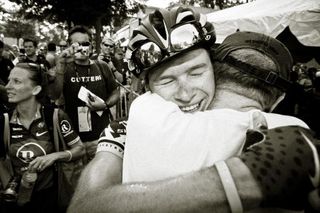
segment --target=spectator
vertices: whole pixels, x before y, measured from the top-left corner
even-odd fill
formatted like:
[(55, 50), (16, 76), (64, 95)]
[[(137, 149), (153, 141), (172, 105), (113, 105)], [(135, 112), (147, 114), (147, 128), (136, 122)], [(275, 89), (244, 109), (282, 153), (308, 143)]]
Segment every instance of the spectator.
[[(102, 61), (93, 61), (89, 59), (92, 38), (91, 33), (86, 27), (80, 26), (75, 26), (69, 33), (69, 37), (70, 47), (64, 50), (58, 57), (57, 66), (50, 70), (51, 78), (50, 76), (49, 93), (53, 99), (58, 99), (62, 93), (65, 98), (65, 109), (86, 147), (88, 161), (94, 156), (99, 136), (102, 130), (109, 124), (110, 118), (110, 112), (109, 108), (116, 104), (119, 99), (119, 93), (117, 85), (107, 64)], [(78, 96), (81, 86), (92, 92), (96, 96), (85, 94), (84, 101), (80, 100)]]
[(49, 62), (45, 59), (44, 55), (39, 54), (38, 56), (37, 51), (37, 44), (36, 40), (28, 38), (26, 38), (25, 40), (24, 38), (23, 45), (25, 50), (25, 54), (19, 55), (19, 62), (22, 63), (30, 63), (43, 64), (46, 68), (50, 68), (50, 66)]
[[(149, 183), (130, 184), (122, 186), (111, 186), (120, 182), (121, 174), (121, 169), (117, 168), (122, 166), (122, 162), (120, 159), (123, 153), (125, 127), (126, 123), (122, 121), (117, 124), (112, 125), (102, 134), (101, 143), (98, 147), (98, 152), (95, 158), (83, 173), (77, 192), (69, 209), (86, 211), (86, 209), (99, 211), (104, 210), (113, 212), (116, 211), (158, 211), (162, 212), (171, 211), (209, 211), (215, 208), (218, 212), (225, 202), (224, 193), (213, 187), (219, 188), (220, 180), (215, 178), (216, 170), (212, 168), (180, 177), (175, 179)], [(160, 17), (167, 20), (160, 23), (175, 23), (167, 17), (178, 18), (183, 21), (183, 15), (187, 16), (185, 20), (195, 20), (198, 15), (188, 15), (194, 12), (187, 9), (176, 9), (171, 14), (166, 11), (157, 11), (145, 19), (140, 27), (134, 31), (131, 43), (132, 59), (133, 57), (139, 70), (135, 74), (144, 73), (144, 68), (148, 68), (149, 73), (145, 74), (150, 90), (157, 93), (161, 96), (179, 105), (182, 111), (189, 112), (193, 112), (201, 110), (206, 110), (211, 104), (214, 93), (212, 66), (209, 53), (204, 47), (208, 48), (210, 41), (214, 41), (212, 32), (208, 23), (202, 22), (202, 26), (207, 26), (206, 30), (202, 38), (207, 40), (203, 40), (196, 42), (199, 46), (193, 46), (194, 43), (187, 43), (191, 45), (186, 47), (179, 53), (175, 52), (174, 57), (170, 60), (164, 56), (155, 55), (162, 53), (165, 45), (160, 47), (156, 42), (151, 45), (151, 41), (155, 40), (146, 36), (149, 31), (143, 29), (152, 26), (153, 21), (151, 17), (155, 17), (158, 22)], [(267, 66), (271, 66), (272, 74), (277, 75), (281, 80), (274, 85), (280, 88), (285, 89), (288, 67), (292, 61), (291, 57), (286, 48), (274, 40), (269, 41), (270, 38), (259, 34), (251, 34), (250, 41), (246, 42), (245, 36), (242, 33), (230, 38), (217, 52), (221, 61), (213, 63), (214, 67), (219, 65), (222, 73), (230, 71), (232, 77), (236, 71), (240, 77), (247, 78), (256, 84), (270, 87), (268, 79), (263, 81), (259, 80), (264, 71), (269, 70)], [(233, 84), (227, 82), (228, 89), (223, 87), (220, 81), (218, 85), (225, 89), (225, 91), (220, 91), (219, 98), (220, 103), (216, 102), (214, 106), (221, 108), (223, 104), (228, 107), (235, 109), (246, 111), (253, 108), (268, 110), (272, 109), (272, 105), (276, 103), (281, 98), (282, 91), (272, 86), (271, 90), (277, 94), (271, 97), (267, 95), (263, 98), (269, 97), (267, 101), (261, 101), (258, 91), (253, 98), (238, 94), (238, 91), (244, 92), (248, 90), (258, 89), (260, 87), (246, 88), (248, 87), (241, 88), (237, 79)], [(213, 149), (205, 144), (202, 149), (202, 140), (197, 137), (191, 138), (199, 142), (198, 146), (191, 146), (192, 152), (188, 157), (197, 160), (200, 155), (204, 161), (208, 156), (205, 152)], [(175, 133), (175, 126), (183, 125), (192, 115), (183, 116), (181, 112), (178, 112), (172, 116), (183, 120), (172, 124), (170, 119), (166, 124), (168, 125), (162, 125), (159, 134), (164, 134), (168, 131)], [(184, 146), (190, 145), (182, 140), (178, 150), (174, 149), (174, 145), (170, 144), (162, 149), (157, 149), (158, 153), (152, 152), (156, 158), (160, 155), (168, 156), (166, 151), (172, 149), (171, 156), (176, 157), (183, 156)], [(293, 118), (288, 118), (282, 122), (271, 115), (267, 123), (272, 126), (276, 125), (299, 124), (305, 126), (303, 122)], [(253, 56), (256, 55), (267, 62), (262, 64), (264, 67), (255, 68), (249, 61), (240, 62), (242, 53), (246, 53), (249, 57), (251, 63), (256, 62)], [(154, 122), (152, 117), (148, 122), (144, 123), (146, 128), (144, 133), (140, 134), (141, 138), (153, 134), (154, 123), (163, 122), (160, 118)], [(178, 23), (176, 30), (186, 35), (189, 31), (201, 34), (197, 29), (192, 27), (189, 22), (184, 24)], [(250, 192), (253, 199), (257, 199), (254, 203), (260, 199), (255, 186)], [(170, 36), (171, 42), (175, 41), (173, 32), (170, 25), (166, 27), (158, 26), (162, 29), (167, 29), (171, 32)], [(241, 162), (237, 161), (237, 171), (242, 172), (246, 171)], [(274, 45), (276, 50), (284, 53), (284, 55), (272, 53), (268, 61), (266, 57), (260, 57), (268, 55), (274, 51)], [(203, 129), (199, 128), (197, 131), (205, 131), (206, 136), (213, 128), (207, 129), (204, 125), (200, 125)], [(248, 181), (249, 185), (256, 182), (249, 177), (241, 180)], [(145, 53), (149, 55), (149, 63), (141, 56)], [(154, 66), (150, 66), (152, 56), (160, 61), (153, 62)], [(191, 130), (191, 134), (196, 132), (194, 127), (184, 132), (185, 135)], [(130, 114), (129, 118), (138, 119), (139, 115), (134, 114)], [(265, 44), (258, 39), (265, 41), (266, 37), (271, 44), (270, 49), (268, 43)], [(125, 204), (116, 200), (120, 197), (125, 200)], [(275, 64), (285, 58), (289, 60), (276, 65)], [(233, 106), (227, 102), (231, 100), (238, 104)], [(128, 133), (133, 134), (135, 129), (128, 128)], [(156, 36), (163, 35), (164, 37), (165, 32), (159, 31)], [(206, 114), (200, 113), (201, 118), (207, 118)], [(223, 134), (228, 130), (229, 126), (226, 124)], [(144, 39), (142, 43), (138, 41), (139, 36)], [(242, 74), (249, 71), (255, 70), (248, 75)], [(177, 111), (177, 107), (172, 106), (172, 102), (167, 105), (169, 105)], [(194, 125), (198, 125), (201, 119), (197, 119)], [(180, 140), (174, 134), (172, 140)], [(152, 169), (152, 165), (149, 164), (145, 169)], [(177, 11), (182, 13), (179, 16), (173, 13)], [(242, 197), (241, 201), (246, 202), (249, 200)], [(150, 49), (140, 48), (139, 44)], [(280, 55), (284, 58), (278, 59), (276, 55)], [(235, 57), (241, 57), (237, 60), (231, 60)], [(169, 91), (170, 89), (178, 91), (176, 93)], [(126, 148), (128, 148), (129, 139), (126, 142)], [(227, 95), (225, 100), (222, 100), (223, 95)], [(143, 149), (150, 149), (147, 144)], [(197, 187), (193, 187), (193, 183), (197, 183)], [(197, 149), (205, 150), (199, 153)], [(93, 179), (92, 174), (98, 174)], [(231, 95), (230, 88), (235, 94)], [(156, 127), (154, 136), (158, 132)], [(156, 136), (150, 140), (157, 140)], [(148, 159), (146, 162), (150, 161), (149, 155), (147, 155)], [(84, 201), (83, 197), (90, 198)], [(259, 49), (262, 53), (258, 51), (251, 49)], [(236, 92), (231, 88), (235, 86)], [(196, 178), (201, 178), (202, 183)], [(173, 114), (170, 112), (165, 111), (170, 115)], [(171, 165), (177, 162), (171, 161)], [(154, 171), (146, 171), (150, 174)], [(162, 169), (161, 172), (168, 172)], [(146, 112), (148, 117), (150, 112)], [(108, 155), (107, 152), (114, 153)], [(110, 202), (101, 202), (107, 200)], [(259, 207), (259, 204), (253, 207)], [(172, 43), (167, 45), (173, 46)], [(221, 204), (218, 200), (223, 201)], [(165, 41), (160, 39), (157, 41)], [(248, 209), (247, 205), (244, 209)], [(235, 49), (232, 49), (234, 44)], [(147, 22), (150, 20), (151, 24)], [(194, 87), (191, 86), (195, 83)], [(150, 143), (154, 142), (149, 140)]]
[(68, 43), (64, 40), (61, 40), (58, 45), (59, 49), (58, 54), (59, 54), (68, 47), (67, 44)]
[[(57, 187), (55, 178), (55, 162), (62, 161), (68, 161), (78, 159), (84, 154), (84, 147), (79, 137), (74, 130), (68, 117), (63, 111), (59, 111), (60, 128), (65, 141), (69, 149), (69, 151), (55, 152), (52, 134), (52, 124), (47, 122), (46, 108), (42, 105), (41, 100), (44, 94), (46, 83), (46, 79), (44, 71), (40, 65), (28, 63), (20, 63), (10, 72), (9, 81), (6, 86), (9, 102), (17, 104), (10, 118), (10, 141), (8, 154), (10, 158), (13, 168), (14, 176), (8, 185), (4, 195), (13, 195), (17, 192), (17, 203), (1, 203), (2, 207), (6, 209), (5, 212), (56, 212)], [(21, 177), (27, 172), (37, 173), (36, 183), (32, 191), (31, 197), (23, 197), (27, 194), (19, 188)], [(0, 148), (3, 149), (2, 143)], [(4, 153), (4, 149), (0, 153)]]
[(3, 57), (4, 45), (4, 44), (0, 39), (0, 80), (6, 84), (8, 82), (8, 78), (10, 71), (14, 66), (11, 60), (5, 57)]
[(39, 43), (38, 46), (38, 55), (44, 56), (45, 57), (48, 51), (47, 43), (45, 42), (41, 42), (43, 43)]
[(19, 47), (16, 45), (12, 45), (11, 48), (12, 46), (12, 51), (14, 55), (14, 59), (15, 58), (19, 55)]
[(56, 63), (56, 56), (57, 58), (56, 51), (56, 44), (52, 42), (51, 42), (49, 43), (48, 44), (48, 51), (46, 55), (46, 59), (49, 63), (50, 65), (50, 67), (54, 67)]
[(121, 47), (116, 47), (115, 50), (114, 58), (113, 62), (114, 66), (120, 75), (122, 75), (117, 78), (118, 79), (119, 77), (121, 81), (119, 82), (125, 85), (127, 84), (127, 74), (129, 70), (128, 71), (128, 66), (127, 62), (124, 61), (124, 53)]
[(114, 41), (110, 38), (106, 37), (104, 37), (102, 41), (100, 46), (101, 48), (101, 52), (98, 57), (99, 60), (102, 60), (109, 64), (111, 61), (112, 63), (112, 59), (114, 56), (114, 51), (115, 45)]
[(110, 38), (105, 37), (102, 41), (100, 47), (101, 45), (101, 52), (98, 56), (98, 60), (102, 60), (106, 62), (109, 66), (110, 69), (115, 77), (118, 81), (119, 82), (123, 82), (123, 78), (120, 70), (117, 69), (115, 64), (117, 63), (115, 57), (115, 45), (114, 41)]

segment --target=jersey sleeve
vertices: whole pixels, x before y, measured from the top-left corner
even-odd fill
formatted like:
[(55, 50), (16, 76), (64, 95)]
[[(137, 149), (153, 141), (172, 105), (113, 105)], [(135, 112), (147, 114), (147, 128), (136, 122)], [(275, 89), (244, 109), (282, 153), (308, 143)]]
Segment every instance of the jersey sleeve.
[(68, 116), (64, 111), (60, 110), (59, 111), (59, 126), (63, 137), (65, 141), (68, 146), (71, 146), (76, 143), (80, 140), (80, 138), (76, 132), (69, 117)]
[(263, 196), (261, 207), (274, 207), (295, 210), (302, 210), (306, 205), (309, 192), (320, 185), (319, 153), (320, 149), (320, 141), (313, 137), (313, 133), (309, 130), (298, 126), (286, 126), (272, 129), (259, 131), (254, 138), (250, 138), (250, 144), (240, 157), (250, 170), (262, 190)]
[(108, 127), (103, 130), (98, 141), (97, 151), (95, 152), (110, 152), (120, 157), (121, 158), (123, 158), (124, 153), (124, 149), (126, 137), (126, 129), (127, 123), (126, 119), (122, 119), (120, 120), (116, 120), (111, 122), (108, 126)]

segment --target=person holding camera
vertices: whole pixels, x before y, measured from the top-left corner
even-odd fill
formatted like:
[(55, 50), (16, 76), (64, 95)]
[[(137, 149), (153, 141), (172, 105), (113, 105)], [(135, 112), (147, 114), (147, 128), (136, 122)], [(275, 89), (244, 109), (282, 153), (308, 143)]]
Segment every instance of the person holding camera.
[(45, 59), (45, 56), (41, 54), (37, 54), (37, 41), (34, 39), (29, 38), (25, 38), (23, 42), (23, 45), (24, 49), (19, 53), (21, 53), (18, 57), (19, 64), (20, 63), (31, 63), (42, 64), (48, 69), (51, 67), (49, 62)]
[[(96, 61), (90, 60), (90, 54), (92, 50), (91, 42), (92, 38), (91, 32), (85, 26), (76, 26), (70, 30), (68, 39), (70, 47), (62, 51), (58, 57), (58, 61), (55, 67), (49, 70), (49, 96), (53, 99), (58, 99), (62, 93), (65, 98), (65, 109), (86, 147), (87, 156), (88, 160), (92, 159), (95, 154), (96, 148), (100, 133), (108, 125), (111, 118), (109, 108), (113, 106), (119, 99), (119, 92), (117, 84), (107, 64), (102, 61)], [(79, 93), (80, 90), (87, 91), (87, 94)], [(82, 96), (82, 101), (78, 96)], [(89, 96), (90, 93), (95, 95)]]
[[(9, 76), (6, 88), (9, 102), (16, 104), (13, 112), (9, 114), (9, 122), (1, 120), (1, 126), (9, 126), (7, 129), (10, 134), (8, 142), (5, 144), (1, 142), (0, 151), (0, 158), (9, 157), (12, 169), (13, 176), (7, 185), (2, 179), (2, 186), (6, 187), (3, 191), (1, 205), (1, 212), (56, 212), (58, 187), (57, 187), (55, 162), (67, 162), (81, 158), (84, 154), (84, 147), (69, 118), (61, 109), (58, 113), (59, 127), (63, 138), (67, 147), (66, 151), (56, 151), (54, 144), (53, 134), (53, 109), (43, 104), (43, 99), (45, 95), (47, 83), (47, 78), (44, 66), (33, 63), (18, 63), (13, 69)], [(1, 175), (4, 175), (5, 170), (1, 168)], [(5, 128), (1, 128), (1, 134)]]

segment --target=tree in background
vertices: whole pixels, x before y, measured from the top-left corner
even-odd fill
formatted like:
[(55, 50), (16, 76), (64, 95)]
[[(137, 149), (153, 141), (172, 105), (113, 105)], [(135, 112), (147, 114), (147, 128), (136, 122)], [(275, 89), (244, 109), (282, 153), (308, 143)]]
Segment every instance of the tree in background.
[[(196, 4), (202, 7), (210, 8), (215, 9), (216, 6), (218, 6), (220, 10), (230, 7), (235, 6), (240, 4), (247, 3), (250, 1), (255, 1), (253, 0), (214, 0), (179, 0), (178, 4), (188, 5), (195, 6)], [(177, 3), (173, 3), (169, 6), (171, 7)]]
[(32, 23), (29, 21), (18, 19), (10, 19), (6, 21), (5, 28), (5, 35), (9, 37), (17, 38), (17, 45), (18, 43), (20, 38), (31, 37), (31, 38), (35, 37), (36, 34), (35, 29), (33, 23)]
[[(21, 6), (20, 13), (22, 15), (27, 19), (35, 19), (41, 21), (45, 20), (51, 23), (67, 23), (68, 29), (75, 25), (80, 24), (95, 28), (95, 43), (100, 44), (101, 38), (102, 25), (108, 25), (119, 24), (123, 19), (127, 18), (127, 14), (130, 13), (136, 12), (138, 4), (132, 1), (129, 9), (126, 0), (73, 0), (62, 1), (64, 0), (32, 0), (28, 1), (22, 0), (8, 0)], [(101, 45), (96, 45), (98, 53)]]

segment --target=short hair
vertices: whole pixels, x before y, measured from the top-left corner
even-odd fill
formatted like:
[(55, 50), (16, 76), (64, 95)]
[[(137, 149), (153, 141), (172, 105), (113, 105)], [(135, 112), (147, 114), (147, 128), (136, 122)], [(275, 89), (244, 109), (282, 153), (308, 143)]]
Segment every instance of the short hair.
[(90, 42), (92, 39), (92, 32), (85, 26), (81, 25), (77, 25), (75, 26), (71, 29), (70, 30), (68, 33), (68, 40), (69, 44), (71, 42), (70, 38), (73, 34), (78, 32), (81, 33), (87, 34), (89, 36)]
[(4, 48), (4, 42), (0, 40), (0, 48)]
[(32, 42), (35, 48), (36, 47), (38, 46), (38, 42), (34, 39), (30, 38), (24, 38), (23, 43), (24, 44), (27, 42)]
[[(222, 87), (229, 84), (236, 85), (233, 87), (228, 87), (228, 89), (232, 91), (257, 101), (263, 106), (264, 110), (269, 110), (276, 101), (283, 93), (280, 89), (251, 76), (250, 74), (245, 73), (234, 66), (222, 61), (214, 61), (213, 67), (215, 74), (216, 80), (216, 84), (217, 88)], [(276, 71), (276, 65), (274, 61), (269, 57), (265, 54), (253, 49), (245, 48), (232, 51), (229, 55), (234, 58), (253, 66), (266, 70), (272, 71)]]
[(52, 42), (48, 43), (48, 51), (56, 51), (56, 44)]

